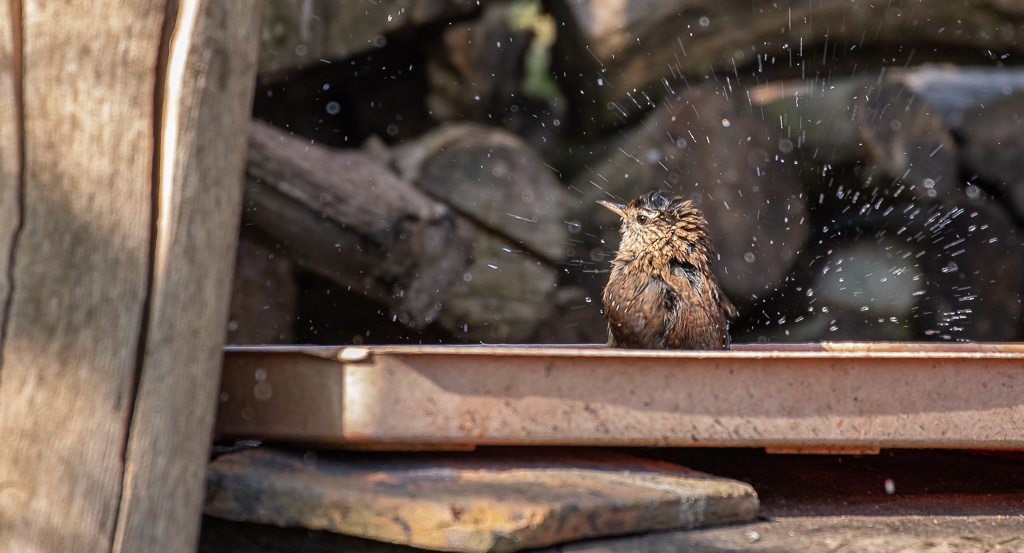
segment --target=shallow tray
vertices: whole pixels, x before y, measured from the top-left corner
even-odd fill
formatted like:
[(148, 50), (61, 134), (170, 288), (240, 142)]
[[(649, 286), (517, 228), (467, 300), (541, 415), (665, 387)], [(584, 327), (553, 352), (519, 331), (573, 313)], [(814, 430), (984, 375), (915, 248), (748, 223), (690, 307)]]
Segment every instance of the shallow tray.
[(878, 447), (1024, 449), (1024, 344), (826, 343), (809, 345), (739, 345), (729, 352), (615, 350), (601, 346), (382, 346), (358, 347), (227, 347), (217, 430), (222, 437), (267, 439), (373, 449), (468, 448), (478, 445), (551, 445), (763, 447), (795, 451), (871, 450)]

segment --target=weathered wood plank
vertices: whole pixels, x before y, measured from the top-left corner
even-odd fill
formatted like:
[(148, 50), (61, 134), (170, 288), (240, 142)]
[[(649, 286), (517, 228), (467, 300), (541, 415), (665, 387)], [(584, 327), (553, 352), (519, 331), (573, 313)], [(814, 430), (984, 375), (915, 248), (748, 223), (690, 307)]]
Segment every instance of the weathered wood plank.
[(0, 7), (0, 330), (4, 325), (6, 311), (3, 306), (7, 305), (10, 287), (10, 259), (11, 245), (20, 222), (20, 197), (21, 144), (19, 132), (20, 72), (17, 66), (20, 53), (15, 51), (14, 21), (20, 18), (20, 13), (12, 13), (10, 9), (18, 3), (1, 2)]
[(1, 291), (10, 298), (0, 304), (0, 528), (3, 551), (34, 552), (191, 551), (196, 545), (209, 432), (212, 422), (237, 221), (248, 103), (254, 80), (258, 9), (221, 0), (169, 2), (13, 2), (0, 5), (0, 257)]
[(0, 530), (8, 551), (109, 552), (120, 500), (124, 449), (132, 401), (149, 272), (154, 77), (165, 6), (148, 2), (53, 2), (26, 0), (22, 23), (24, 66), (24, 157), (23, 224), (14, 242), (11, 289), (0, 369), (0, 494)]
[(241, 198), (246, 132), (253, 93), (261, 4), (220, 0), (181, 1), (170, 40), (162, 98), (161, 131), (156, 182), (158, 210), (145, 351), (127, 447), (123, 495), (113, 551), (193, 552), (197, 542), (206, 468), (220, 375), (221, 349), (224, 340)]

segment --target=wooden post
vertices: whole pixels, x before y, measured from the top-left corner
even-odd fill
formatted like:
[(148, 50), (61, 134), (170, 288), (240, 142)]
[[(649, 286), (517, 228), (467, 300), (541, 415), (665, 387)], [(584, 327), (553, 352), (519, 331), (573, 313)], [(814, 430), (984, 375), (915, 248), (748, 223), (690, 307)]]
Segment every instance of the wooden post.
[(83, 1), (18, 0), (0, 3), (0, 541), (7, 552), (190, 551), (196, 547), (209, 436), (214, 413), (238, 220), (244, 150), (254, 78), (259, 16), (258, 4), (225, 0)]

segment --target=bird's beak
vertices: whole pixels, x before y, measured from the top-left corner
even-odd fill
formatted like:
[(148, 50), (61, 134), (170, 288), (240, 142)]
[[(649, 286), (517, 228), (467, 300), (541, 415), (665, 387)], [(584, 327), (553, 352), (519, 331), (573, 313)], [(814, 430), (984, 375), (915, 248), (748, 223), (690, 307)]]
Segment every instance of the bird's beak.
[(625, 210), (626, 206), (622, 204), (618, 204), (603, 200), (598, 200), (597, 203), (619, 215), (623, 219), (626, 215)]

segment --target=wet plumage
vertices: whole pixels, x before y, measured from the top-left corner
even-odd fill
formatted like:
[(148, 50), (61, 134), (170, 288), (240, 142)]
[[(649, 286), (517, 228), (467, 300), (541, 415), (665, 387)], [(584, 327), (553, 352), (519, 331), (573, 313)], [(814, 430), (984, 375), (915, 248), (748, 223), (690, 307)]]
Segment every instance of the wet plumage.
[(603, 206), (617, 213), (622, 219), (621, 240), (603, 296), (604, 315), (609, 327), (609, 345), (613, 347), (659, 349), (729, 349), (728, 319), (735, 316), (735, 307), (721, 292), (710, 265), (715, 256), (704, 216), (691, 202), (663, 191), (654, 191), (641, 195), (626, 205), (600, 201)]

